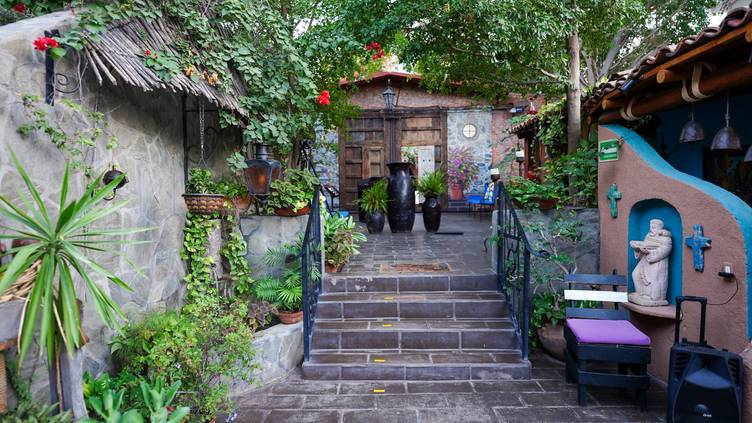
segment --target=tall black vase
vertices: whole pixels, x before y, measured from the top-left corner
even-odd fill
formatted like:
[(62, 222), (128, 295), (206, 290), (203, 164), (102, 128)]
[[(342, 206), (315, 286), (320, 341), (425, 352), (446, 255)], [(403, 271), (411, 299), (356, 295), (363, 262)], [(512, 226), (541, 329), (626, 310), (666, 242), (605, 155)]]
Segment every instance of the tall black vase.
[(388, 206), (387, 215), (390, 228), (393, 233), (411, 232), (414, 224), (415, 214), (415, 190), (412, 179), (409, 172), (410, 168), (410, 163), (404, 162), (393, 162), (387, 164), (390, 171), (390, 175), (388, 179)]
[(441, 223), (441, 204), (436, 196), (427, 196), (421, 206), (423, 221), (426, 232), (432, 233), (438, 231)]

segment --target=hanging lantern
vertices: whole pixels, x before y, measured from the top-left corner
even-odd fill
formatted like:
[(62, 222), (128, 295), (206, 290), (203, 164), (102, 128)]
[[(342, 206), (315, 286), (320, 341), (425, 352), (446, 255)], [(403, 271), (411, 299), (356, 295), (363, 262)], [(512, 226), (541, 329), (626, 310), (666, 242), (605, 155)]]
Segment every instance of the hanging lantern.
[(538, 111), (532, 98), (530, 98), (529, 101), (529, 105), (527, 113), (530, 115), (535, 115), (539, 112)]
[(752, 147), (751, 145), (745, 156), (744, 161), (745, 162), (752, 162)]
[(730, 127), (730, 96), (727, 92), (727, 98), (726, 113), (725, 117), (726, 121), (726, 126), (717, 133), (714, 138), (711, 146), (711, 150), (741, 150), (741, 141), (736, 131)]
[(113, 165), (111, 169), (104, 174), (102, 180), (103, 185), (109, 185), (113, 181), (122, 175), (123, 177), (113, 190), (112, 195), (104, 198), (107, 201), (114, 199), (117, 190), (126, 185), (129, 181), (123, 172), (119, 170)]
[(387, 84), (386, 90), (382, 93), (385, 103), (385, 108), (390, 111), (394, 109), (394, 102), (395, 94), (392, 88), (391, 83), (391, 79), (388, 79)]
[(244, 171), (244, 175), (250, 195), (263, 201), (270, 195), (270, 190), (271, 182), (280, 178), (281, 174), (281, 165), (279, 161), (269, 158), (267, 147), (265, 144), (260, 144), (256, 146), (255, 158), (246, 162), (247, 167)]
[(682, 143), (690, 143), (702, 141), (705, 137), (703, 128), (700, 123), (694, 120), (694, 106), (692, 106), (692, 110), (689, 115), (690, 119), (682, 128), (679, 140)]

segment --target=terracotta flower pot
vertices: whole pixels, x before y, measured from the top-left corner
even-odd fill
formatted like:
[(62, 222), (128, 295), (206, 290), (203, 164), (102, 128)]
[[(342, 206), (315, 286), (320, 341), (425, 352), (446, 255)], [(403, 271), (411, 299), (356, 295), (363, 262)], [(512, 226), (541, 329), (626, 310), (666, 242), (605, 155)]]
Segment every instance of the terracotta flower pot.
[(559, 321), (555, 327), (549, 322), (537, 330), (537, 334), (543, 348), (546, 352), (555, 358), (562, 361), (564, 360), (564, 350), (566, 347), (566, 343), (563, 330), (565, 323), (564, 321)]
[(293, 211), (293, 207), (288, 207), (276, 209), (274, 211), (276, 215), (284, 217), (293, 217), (306, 215), (310, 213), (310, 208), (311, 207), (307, 206), (297, 211)]
[(325, 272), (328, 273), (334, 273), (339, 272), (339, 268), (336, 266), (329, 264), (325, 264)]
[(463, 199), (464, 197), (463, 190), (463, 186), (461, 185), (454, 184), (450, 184), (449, 189), (449, 199), (453, 201), (459, 201)]
[(303, 311), (302, 310), (294, 312), (279, 311), (278, 316), (280, 320), (283, 324), (295, 324), (303, 319)]

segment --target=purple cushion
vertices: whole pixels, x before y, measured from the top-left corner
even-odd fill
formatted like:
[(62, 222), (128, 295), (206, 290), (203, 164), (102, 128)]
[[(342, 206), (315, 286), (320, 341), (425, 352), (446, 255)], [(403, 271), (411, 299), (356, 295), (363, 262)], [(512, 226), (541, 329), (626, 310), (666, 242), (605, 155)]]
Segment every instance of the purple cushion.
[(585, 319), (567, 319), (567, 325), (580, 343), (609, 344), (627, 345), (650, 346), (650, 338), (638, 329), (630, 322), (626, 320), (607, 320)]

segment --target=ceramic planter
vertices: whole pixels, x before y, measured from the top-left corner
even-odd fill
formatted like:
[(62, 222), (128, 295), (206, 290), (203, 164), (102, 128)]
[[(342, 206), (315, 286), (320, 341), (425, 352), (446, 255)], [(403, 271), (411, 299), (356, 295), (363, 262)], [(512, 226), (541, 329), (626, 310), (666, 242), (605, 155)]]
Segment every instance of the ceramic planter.
[(303, 319), (303, 311), (302, 310), (294, 312), (279, 311), (278, 316), (282, 324), (295, 324)]
[(287, 207), (273, 210), (276, 215), (284, 217), (293, 217), (306, 215), (310, 213), (310, 208), (311, 207), (307, 206), (297, 211), (293, 211), (293, 207)]
[(463, 199), (464, 198), (463, 191), (463, 185), (451, 184), (449, 186), (449, 199), (453, 201), (459, 201)]
[(369, 233), (372, 234), (377, 233), (381, 233), (383, 230), (385, 222), (385, 216), (383, 212), (379, 211), (374, 212), (366, 215), (366, 225)]
[(540, 340), (541, 345), (546, 352), (555, 358), (562, 361), (564, 360), (564, 350), (566, 347), (566, 343), (563, 330), (565, 322), (560, 320), (555, 327), (549, 321), (542, 327), (537, 330), (538, 339)]
[(438, 231), (441, 223), (441, 204), (436, 196), (427, 196), (421, 206), (423, 221), (426, 232), (433, 233)]
[(410, 163), (400, 162), (387, 163), (390, 171), (387, 190), (388, 196), (388, 211), (387, 215), (391, 231), (397, 233), (411, 232), (414, 224), (415, 214), (415, 189), (413, 183), (413, 179), (409, 173), (410, 167)]

